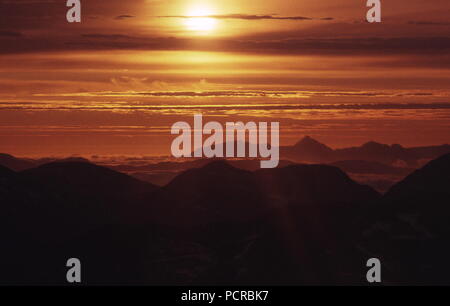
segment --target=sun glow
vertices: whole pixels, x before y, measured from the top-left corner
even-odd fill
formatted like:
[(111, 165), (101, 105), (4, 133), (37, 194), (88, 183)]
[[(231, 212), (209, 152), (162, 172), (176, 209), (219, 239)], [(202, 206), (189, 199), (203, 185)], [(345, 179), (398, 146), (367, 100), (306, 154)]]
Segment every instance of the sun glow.
[(205, 6), (197, 6), (195, 7), (191, 7), (188, 11), (186, 16), (190, 16), (184, 20), (184, 24), (189, 31), (204, 33), (211, 32), (216, 28), (217, 22), (216, 18), (207, 17), (213, 15), (213, 11), (209, 8)]

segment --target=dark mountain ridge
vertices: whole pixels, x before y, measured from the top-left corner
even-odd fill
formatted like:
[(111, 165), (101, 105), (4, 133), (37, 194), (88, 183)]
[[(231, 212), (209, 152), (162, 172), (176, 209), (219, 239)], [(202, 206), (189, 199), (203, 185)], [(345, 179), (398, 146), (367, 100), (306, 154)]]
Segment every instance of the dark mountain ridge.
[[(381, 258), (383, 265), (383, 278), (387, 283), (402, 284), (448, 284), (446, 260), (450, 254), (450, 234), (448, 201), (450, 158), (449, 153), (431, 162), (395, 186), (383, 197), (369, 187), (356, 183), (337, 167), (323, 165), (289, 165), (281, 168), (250, 171), (236, 168), (224, 161), (214, 161), (204, 166), (184, 171), (168, 184), (160, 188), (106, 168), (83, 162), (53, 163), (17, 173), (0, 167), (0, 193), (2, 197), (0, 235), (4, 251), (0, 256), (1, 283), (29, 284), (34, 283), (64, 284), (65, 260), (69, 257), (77, 257), (87, 264), (85, 284), (250, 284), (254, 285), (283, 284), (365, 284), (365, 261), (370, 257)], [(33, 253), (33, 261), (26, 260)]]
[(364, 233), (362, 244), (366, 246), (369, 251), (382, 257), (391, 267), (391, 279), (397, 283), (420, 285), (448, 285), (450, 281), (448, 277), (450, 271), (450, 267), (447, 263), (450, 252), (450, 209), (449, 205), (450, 193), (450, 154), (446, 154), (430, 162), (420, 169), (415, 171), (390, 189), (376, 206), (368, 210), (367, 228)]
[(293, 146), (280, 147), (280, 156), (284, 159), (291, 160), (297, 162), (308, 162), (331, 163), (344, 160), (357, 160), (377, 162), (389, 165), (391, 165), (397, 161), (403, 161), (410, 167), (417, 167), (419, 161), (423, 159), (433, 159), (450, 152), (450, 145), (448, 144), (433, 146), (414, 147), (406, 148), (398, 144), (388, 145), (379, 143), (372, 141), (366, 143), (361, 146), (337, 149), (332, 149), (308, 136), (307, 136)]
[[(246, 222), (250, 219), (260, 217), (275, 207), (282, 205), (306, 205), (337, 204), (343, 203), (350, 204), (362, 203), (366, 201), (371, 201), (378, 198), (379, 194), (367, 186), (363, 186), (353, 181), (343, 172), (339, 168), (323, 165), (294, 165), (276, 169), (258, 170), (253, 172), (233, 167), (227, 161), (214, 161), (203, 167), (187, 170), (178, 176), (166, 186), (155, 193), (156, 203), (160, 203), (159, 212), (164, 211), (164, 207), (171, 207), (167, 211), (172, 213), (167, 219), (178, 224), (185, 222), (190, 226), (199, 223), (207, 223), (228, 222), (239, 219)], [(216, 218), (223, 213), (230, 214), (220, 221)], [(183, 222), (177, 219), (173, 214), (179, 214), (185, 218)]]
[[(388, 145), (370, 141), (360, 146), (357, 146), (345, 148), (333, 149), (309, 136), (306, 136), (292, 146), (280, 146), (280, 160), (285, 160), (281, 166), (285, 166), (289, 159), (292, 162), (325, 163), (331, 163), (340, 161), (353, 160), (376, 162), (391, 165), (397, 161), (402, 161), (406, 163), (411, 167), (417, 167), (419, 160), (431, 160), (450, 152), (450, 145), (446, 144), (433, 146), (424, 146), (407, 148), (398, 144)], [(140, 171), (162, 170), (169, 171), (177, 170), (177, 171), (205, 165), (211, 161), (210, 159), (197, 159), (192, 161), (172, 162), (148, 163), (144, 165), (132, 165), (125, 162), (121, 165), (115, 165), (111, 166), (112, 169), (125, 172)], [(48, 163), (60, 161), (63, 162), (89, 162), (89, 160), (79, 157), (71, 157), (63, 159), (51, 158), (29, 159), (31, 158), (17, 158), (8, 154), (0, 154), (0, 165), (4, 166), (13, 170), (20, 171)], [(249, 170), (254, 170), (258, 159), (254, 159), (254, 165), (249, 166), (245, 164), (243, 168)], [(238, 164), (240, 160), (235, 160), (237, 167), (239, 168)], [(249, 143), (245, 143), (246, 150)], [(252, 169), (245, 168), (250, 166)]]

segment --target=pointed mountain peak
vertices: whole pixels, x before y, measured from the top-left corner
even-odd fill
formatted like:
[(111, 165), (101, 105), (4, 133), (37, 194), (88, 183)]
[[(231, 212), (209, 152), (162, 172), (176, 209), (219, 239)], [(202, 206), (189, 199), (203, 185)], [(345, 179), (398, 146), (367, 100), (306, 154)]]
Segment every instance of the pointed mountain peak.
[(234, 170), (235, 169), (237, 169), (231, 165), (227, 161), (222, 159), (218, 159), (211, 162), (202, 167), (201, 169), (211, 171)]
[(421, 199), (429, 202), (431, 198), (435, 202), (442, 200), (448, 203), (448, 197), (450, 194), (449, 189), (450, 191), (450, 152), (440, 157), (431, 161), (423, 167), (415, 171), (404, 179), (393, 186), (386, 195), (387, 198), (394, 197), (405, 197), (410, 198), (412, 202)]
[(192, 170), (199, 175), (206, 176), (235, 176), (248, 171), (234, 167), (231, 163), (224, 159), (216, 159), (199, 168), (193, 169)]
[(227, 182), (227, 184), (233, 184), (242, 177), (247, 177), (251, 172), (233, 167), (225, 160), (215, 160), (202, 167), (190, 169), (182, 173), (169, 183), (168, 187), (180, 186), (184, 187), (194, 185), (200, 182), (203, 187), (220, 184)]
[(332, 149), (324, 144), (320, 142), (309, 136), (305, 136), (305, 137), (295, 144), (295, 147), (307, 148), (318, 149), (323, 149), (331, 151)]

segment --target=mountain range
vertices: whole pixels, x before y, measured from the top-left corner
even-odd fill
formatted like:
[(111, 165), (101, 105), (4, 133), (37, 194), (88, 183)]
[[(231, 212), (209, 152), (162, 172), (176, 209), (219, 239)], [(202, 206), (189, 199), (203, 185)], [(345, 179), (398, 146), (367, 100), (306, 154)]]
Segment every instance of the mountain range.
[(109, 284), (190, 285), (220, 284), (237, 285), (365, 284), (366, 260), (377, 256), (383, 263), (383, 279), (386, 284), (449, 284), (447, 263), (450, 235), (448, 200), (449, 196), (450, 153), (432, 161), (409, 175), (383, 195), (368, 186), (357, 183), (338, 167), (327, 165), (288, 164), (275, 169), (249, 170), (238, 168), (223, 160), (211, 161), (199, 167), (185, 170), (163, 187), (144, 182), (122, 173), (83, 161), (52, 162), (21, 171), (0, 167), (0, 197), (2, 201), (0, 219), (0, 234), (3, 250), (0, 256), (0, 284), (65, 284), (66, 259), (73, 257), (79, 258), (84, 265), (84, 284)]
[(402, 162), (411, 167), (418, 167), (420, 160), (430, 160), (450, 152), (450, 145), (448, 144), (433, 146), (414, 147), (406, 148), (398, 144), (387, 145), (371, 141), (356, 147), (333, 149), (308, 136), (306, 136), (294, 145), (290, 146), (280, 147), (280, 156), (284, 159), (291, 160), (297, 162), (306, 162), (329, 163), (345, 160), (352, 160), (376, 162), (389, 165), (393, 165), (397, 162)]
[[(283, 167), (296, 163), (316, 163), (327, 164), (338, 167), (349, 175), (354, 180), (360, 183), (369, 185), (378, 191), (384, 193), (393, 185), (401, 180), (423, 164), (446, 153), (450, 153), (450, 145), (444, 145), (406, 148), (400, 145), (389, 145), (370, 142), (358, 147), (333, 149), (310, 137), (306, 136), (293, 146), (280, 147), (281, 160), (278, 167)], [(94, 159), (93, 162), (158, 186), (163, 186), (167, 184), (183, 171), (203, 166), (209, 163), (211, 159), (191, 159), (176, 160), (163, 158), (167, 161), (158, 162), (156, 158), (149, 161), (133, 158), (131, 159), (120, 159), (111, 161)], [(90, 162), (89, 160), (79, 157), (72, 157), (63, 159), (51, 158), (41, 158), (37, 159), (25, 158), (17, 158), (8, 154), (0, 154), (0, 164), (13, 170), (19, 171), (36, 167), (48, 163), (58, 161), (65, 161)], [(260, 168), (260, 161), (256, 159), (226, 159), (230, 164), (238, 168), (253, 171)]]
[[(450, 145), (446, 144), (433, 146), (411, 147), (406, 148), (398, 144), (388, 145), (370, 141), (360, 146), (333, 149), (322, 143), (308, 136), (306, 136), (291, 146), (280, 146), (280, 158), (282, 162), (281, 167), (289, 161), (299, 163), (332, 163), (342, 161), (365, 161), (378, 163), (391, 166), (399, 166), (395, 163), (400, 163), (406, 167), (415, 168), (420, 165), (422, 160), (428, 161), (450, 152)], [(34, 159), (30, 158), (17, 158), (8, 154), (0, 154), (0, 164), (13, 170), (19, 171), (35, 167), (44, 164), (56, 161), (74, 161), (87, 162), (87, 159), (80, 157), (72, 157), (61, 159), (51, 157)], [(138, 166), (125, 163), (114, 166), (114, 170), (123, 171), (156, 170), (183, 170), (208, 163), (209, 159), (198, 159), (188, 161), (182, 165), (178, 162), (168, 162), (150, 163)], [(245, 166), (243, 168), (249, 167), (253, 168), (258, 167), (254, 159), (255, 165)]]

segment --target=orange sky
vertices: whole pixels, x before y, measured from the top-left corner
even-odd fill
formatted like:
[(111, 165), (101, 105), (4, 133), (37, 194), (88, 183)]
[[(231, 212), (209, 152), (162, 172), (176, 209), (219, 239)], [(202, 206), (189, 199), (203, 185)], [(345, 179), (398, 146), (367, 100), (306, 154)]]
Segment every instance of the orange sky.
[(369, 24), (365, 22), (365, 1), (338, 1), (260, 0), (234, 1), (140, 0), (124, 1), (82, 0), (82, 24), (68, 24), (65, 19), (67, 9), (63, 0), (0, 0), (0, 152), (27, 156), (84, 154), (124, 154), (131, 155), (168, 154), (170, 146), (170, 126), (177, 121), (190, 119), (195, 112), (202, 112), (207, 120), (281, 121), (281, 143), (291, 144), (304, 135), (310, 135), (333, 146), (358, 145), (368, 140), (409, 145), (434, 144), (448, 142), (450, 131), (450, 69), (450, 2), (446, 0), (423, 1), (415, 0), (383, 1), (383, 23)]

